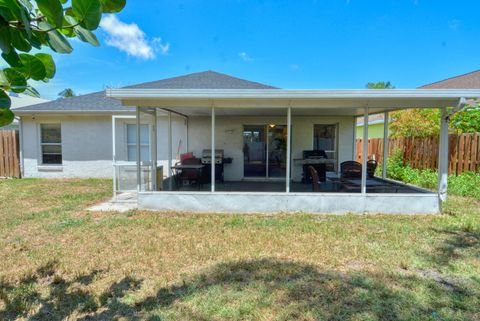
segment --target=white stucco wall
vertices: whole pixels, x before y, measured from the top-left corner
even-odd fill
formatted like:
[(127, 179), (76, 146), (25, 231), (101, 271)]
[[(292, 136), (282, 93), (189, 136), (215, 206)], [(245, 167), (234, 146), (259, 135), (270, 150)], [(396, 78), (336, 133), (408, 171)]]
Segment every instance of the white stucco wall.
[[(112, 116), (104, 116), (50, 116), (22, 117), (23, 155), (24, 177), (112, 177)], [(225, 180), (243, 180), (243, 125), (260, 125), (272, 123), (281, 124), (286, 124), (286, 117), (259, 117), (217, 116), (216, 121), (216, 149), (224, 149), (226, 157), (233, 157), (233, 163), (225, 166)], [(292, 159), (301, 157), (302, 150), (313, 149), (313, 130), (314, 124), (338, 124), (339, 142), (338, 150), (339, 162), (353, 159), (354, 117), (293, 116), (292, 121)], [(63, 162), (62, 166), (42, 166), (39, 131), (40, 123), (61, 122)], [(188, 133), (188, 151), (193, 151), (196, 157), (201, 157), (202, 150), (210, 148), (211, 138), (211, 117), (190, 117)], [(177, 157), (177, 153), (183, 153), (187, 151), (187, 133), (185, 119), (179, 116), (172, 115), (172, 163)], [(157, 118), (158, 133), (157, 148), (159, 164), (164, 166), (164, 174), (167, 174), (168, 144), (168, 118), (162, 115)], [(126, 128), (127, 123), (135, 123), (135, 119), (117, 119), (116, 124), (116, 160), (121, 161), (127, 161)], [(292, 163), (292, 177), (294, 181), (300, 181), (302, 169)]]
[[(22, 146), (24, 177), (62, 178), (73, 177), (88, 177), (111, 178), (113, 174), (112, 165), (112, 116), (46, 116), (22, 117)], [(63, 161), (62, 165), (41, 165), (40, 128), (41, 123), (60, 123), (62, 138), (62, 155)], [(168, 160), (168, 117), (160, 116), (157, 121), (158, 131), (157, 151), (159, 164), (167, 168)], [(176, 157), (178, 149), (183, 154), (186, 150), (186, 131), (185, 122), (182, 117), (172, 116), (172, 151), (173, 161)], [(116, 160), (121, 161), (127, 161), (126, 127), (127, 123), (135, 124), (135, 119), (116, 119)]]
[[(24, 177), (112, 177), (112, 151), (111, 116), (82, 117), (62, 116), (52, 116), (48, 117), (37, 116), (35, 117), (22, 117), (22, 141), (23, 167)], [(63, 164), (60, 166), (45, 166), (41, 164), (40, 127), (42, 123), (61, 123), (62, 147), (62, 152)]]
[[(233, 163), (225, 166), (225, 180), (241, 180), (243, 177), (243, 125), (286, 124), (286, 117), (240, 117), (218, 116), (216, 119), (216, 149), (224, 149), (225, 157), (233, 157)], [(292, 117), (292, 159), (301, 158), (303, 150), (309, 150), (313, 149), (313, 130), (315, 124), (338, 124), (338, 140), (339, 144), (338, 149), (339, 162), (353, 159), (353, 151), (354, 117), (296, 116)], [(203, 149), (210, 148), (211, 144), (211, 117), (191, 117), (189, 121), (189, 149), (199, 158)], [(292, 161), (292, 179), (295, 181), (301, 181), (302, 170), (302, 166), (295, 166)]]

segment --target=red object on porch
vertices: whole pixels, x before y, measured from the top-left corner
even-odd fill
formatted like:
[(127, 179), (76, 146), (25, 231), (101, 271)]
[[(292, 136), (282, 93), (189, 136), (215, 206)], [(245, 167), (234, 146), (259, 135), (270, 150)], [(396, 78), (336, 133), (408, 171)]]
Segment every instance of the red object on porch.
[(186, 160), (194, 157), (193, 152), (187, 152), (189, 153), (185, 153), (180, 155), (180, 159), (181, 163), (182, 163)]

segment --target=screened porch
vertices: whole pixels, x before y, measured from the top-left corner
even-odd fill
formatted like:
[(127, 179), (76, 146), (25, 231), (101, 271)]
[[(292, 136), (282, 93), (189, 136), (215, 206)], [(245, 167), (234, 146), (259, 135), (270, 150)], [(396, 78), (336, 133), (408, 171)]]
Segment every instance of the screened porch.
[[(449, 113), (464, 106), (465, 99), (477, 95), (475, 91), (397, 90), (342, 90), (336, 91), (304, 90), (211, 90), (109, 89), (107, 95), (121, 100), (125, 105), (136, 106), (136, 161), (138, 200), (140, 208), (175, 210), (228, 212), (232, 211), (257, 212), (298, 211), (343, 213), (347, 212), (434, 213), (439, 212), (441, 201), (446, 198), (447, 176), (445, 167), (448, 148), (447, 134)], [(391, 111), (407, 108), (426, 108), (437, 105), (442, 111), (439, 159), (439, 187), (437, 193), (389, 180), (386, 171), (387, 153), (384, 152), (383, 162), (379, 164), (367, 154), (368, 126), (364, 126), (362, 162), (355, 162), (355, 131), (356, 118), (363, 116), (366, 120), (370, 114), (383, 113), (388, 120)], [(150, 148), (142, 153), (142, 128), (146, 124)], [(388, 147), (388, 127), (386, 122), (384, 129), (384, 146)], [(181, 145), (174, 137), (175, 130), (184, 136)], [(158, 149), (166, 147), (166, 155), (159, 157)], [(183, 124), (179, 129), (173, 125), (180, 118)], [(167, 120), (159, 127), (160, 116)]]

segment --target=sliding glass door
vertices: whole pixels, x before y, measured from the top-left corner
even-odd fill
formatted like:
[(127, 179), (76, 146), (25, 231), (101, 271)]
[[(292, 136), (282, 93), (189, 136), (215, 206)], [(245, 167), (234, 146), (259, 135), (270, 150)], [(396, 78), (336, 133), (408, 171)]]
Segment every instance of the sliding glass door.
[(287, 125), (267, 124), (269, 125), (245, 125), (243, 132), (244, 177), (269, 178), (281, 178), (286, 176), (286, 156), (287, 134)]
[(287, 138), (287, 125), (279, 125), (271, 124), (267, 126), (268, 130), (268, 158), (267, 163), (268, 177), (275, 178), (282, 177), (286, 177), (286, 160)]
[(243, 140), (244, 144), (243, 148), (244, 160), (244, 177), (266, 177), (266, 143), (265, 126), (249, 125), (245, 125), (243, 132)]

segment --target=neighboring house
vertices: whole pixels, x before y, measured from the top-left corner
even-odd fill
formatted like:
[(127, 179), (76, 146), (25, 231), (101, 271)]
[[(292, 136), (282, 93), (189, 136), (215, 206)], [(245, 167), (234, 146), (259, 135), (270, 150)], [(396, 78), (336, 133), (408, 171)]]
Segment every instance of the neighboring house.
[[(18, 108), (41, 103), (48, 102), (48, 100), (27, 95), (19, 93), (15, 93), (11, 92), (9, 94), (11, 101), (11, 109), (14, 110)], [(18, 123), (18, 119), (15, 119), (11, 124), (6, 126), (0, 127), (1, 130), (18, 130), (19, 127)]]
[[(480, 89), (480, 70), (479, 70), (449, 78), (436, 82), (419, 87), (419, 89)], [(384, 114), (378, 114), (376, 115), (370, 115), (368, 128), (369, 138), (383, 138), (383, 132)], [(357, 119), (357, 129), (356, 133), (358, 139), (362, 137), (364, 122), (362, 116)], [(468, 103), (472, 103), (475, 101), (471, 101)]]
[[(461, 99), (480, 96), (480, 90), (284, 90), (214, 72), (208, 71), (84, 95), (17, 109), (16, 113), (21, 117), (21, 143), (24, 177), (114, 177), (114, 189), (122, 191), (128, 185), (138, 192), (139, 208), (207, 212), (288, 212), (337, 213), (355, 212), (414, 213), (437, 213), (446, 195), (446, 176), (445, 157), (448, 144), (445, 140), (447, 116), (442, 118), (442, 141), (439, 152), (440, 174), (438, 194), (419, 188), (373, 176), (375, 164), (367, 164), (367, 151), (364, 147), (363, 164), (354, 163), (356, 118), (404, 108), (428, 108), (435, 105), (445, 111), (447, 106), (457, 105)], [(126, 182), (132, 179), (136, 181), (133, 188)], [(215, 150), (213, 162), (209, 150)]]
[(480, 88), (480, 70), (456, 76), (439, 81), (419, 87), (419, 89), (476, 89)]
[[(368, 134), (369, 138), (382, 138), (384, 134), (384, 115), (382, 114), (375, 114), (377, 115), (373, 115), (369, 116), (368, 129)], [(357, 120), (356, 135), (357, 138), (362, 138), (363, 136), (363, 130), (364, 124), (363, 117), (359, 117)]]

